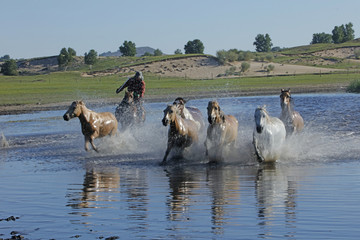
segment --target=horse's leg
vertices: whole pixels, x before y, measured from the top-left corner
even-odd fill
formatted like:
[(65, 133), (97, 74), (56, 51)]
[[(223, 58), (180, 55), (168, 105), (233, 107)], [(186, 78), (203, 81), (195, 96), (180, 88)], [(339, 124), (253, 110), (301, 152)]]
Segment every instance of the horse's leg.
[(85, 150), (88, 151), (90, 150), (88, 145), (90, 140), (91, 139), (87, 136), (85, 136)]
[(97, 152), (99, 152), (95, 145), (94, 146), (94, 141), (95, 137), (93, 136), (91, 136), (89, 140), (90, 140), (90, 143), (93, 149)]
[(161, 163), (159, 164), (161, 165), (165, 165), (166, 161), (167, 158), (170, 152), (173, 147), (174, 146), (173, 141), (172, 142), (169, 138), (165, 153), (164, 157)]
[(204, 143), (205, 147), (205, 156), (208, 157), (208, 148), (207, 144), (208, 138), (207, 138)]
[(253, 143), (255, 150), (255, 151), (257, 158), (260, 162), (264, 162), (264, 158), (262, 157), (258, 148), (257, 140), (256, 139), (254, 135), (253, 138)]
[(165, 165), (167, 158), (173, 145), (170, 141), (169, 141), (167, 145), (167, 148), (163, 159), (161, 163), (159, 164), (161, 165)]

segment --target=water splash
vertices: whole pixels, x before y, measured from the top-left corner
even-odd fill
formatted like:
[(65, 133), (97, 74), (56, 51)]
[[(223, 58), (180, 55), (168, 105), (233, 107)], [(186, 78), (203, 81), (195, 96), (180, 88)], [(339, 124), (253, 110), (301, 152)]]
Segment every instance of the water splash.
[(8, 148), (9, 147), (9, 143), (5, 137), (3, 133), (1, 133), (0, 146), (3, 148)]

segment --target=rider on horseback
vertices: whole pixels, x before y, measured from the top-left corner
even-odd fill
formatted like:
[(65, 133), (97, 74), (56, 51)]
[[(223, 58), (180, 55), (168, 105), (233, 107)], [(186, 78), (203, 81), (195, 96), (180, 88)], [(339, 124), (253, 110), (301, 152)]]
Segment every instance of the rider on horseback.
[(142, 119), (145, 119), (145, 110), (142, 105), (143, 101), (143, 97), (145, 92), (145, 85), (144, 78), (141, 72), (137, 71), (134, 76), (130, 78), (120, 87), (116, 90), (116, 94), (120, 92), (127, 87), (129, 92), (133, 92), (134, 98), (134, 102), (137, 108), (138, 112), (140, 112), (139, 116), (141, 120)]

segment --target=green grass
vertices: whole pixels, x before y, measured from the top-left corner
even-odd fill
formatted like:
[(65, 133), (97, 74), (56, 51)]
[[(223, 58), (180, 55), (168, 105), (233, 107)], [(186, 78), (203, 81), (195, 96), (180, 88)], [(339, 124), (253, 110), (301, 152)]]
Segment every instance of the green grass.
[[(59, 72), (46, 75), (26, 76), (0, 76), (0, 105), (29, 104), (42, 104), (72, 101), (76, 99), (90, 100), (101, 99), (122, 98), (122, 93), (119, 97), (114, 91), (127, 79), (125, 77), (114, 75), (103, 77), (82, 77), (80, 72), (72, 71), (74, 72)], [(149, 98), (164, 97), (170, 95), (185, 96), (201, 94), (204, 95), (207, 93), (213, 94), (217, 92), (227, 92), (232, 93), (236, 92), (257, 91), (286, 88), (290, 87), (291, 89), (302, 88), (307, 86), (340, 85), (347, 85), (352, 81), (358, 79), (360, 75), (353, 73), (345, 73), (341, 74), (311, 75), (280, 76), (272, 77), (249, 77), (226, 79), (194, 80), (179, 78), (162, 78), (152, 75), (145, 75), (146, 88), (146, 92), (145, 96)]]
[(334, 49), (346, 47), (360, 47), (360, 39), (356, 39), (354, 40), (339, 44), (331, 44), (333, 43), (325, 44), (313, 44), (301, 46), (290, 48), (280, 51), (280, 53), (286, 55), (290, 55), (307, 54), (316, 52), (321, 51)]

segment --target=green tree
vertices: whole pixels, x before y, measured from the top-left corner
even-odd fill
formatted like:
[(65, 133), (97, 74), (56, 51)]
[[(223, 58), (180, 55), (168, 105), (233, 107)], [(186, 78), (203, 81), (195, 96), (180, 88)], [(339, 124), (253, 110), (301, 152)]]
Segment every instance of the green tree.
[(68, 59), (69, 63), (71, 63), (76, 55), (76, 51), (72, 48), (69, 47), (67, 51), (68, 51)]
[(61, 49), (60, 54), (59, 53), (57, 60), (58, 58), (58, 63), (60, 67), (67, 67), (73, 60), (76, 55), (76, 51), (73, 49), (69, 47), (68, 49), (64, 48)]
[(264, 34), (258, 34), (255, 39), (255, 42), (252, 44), (256, 46), (256, 51), (259, 52), (268, 52), (270, 51), (273, 44), (272, 43), (269, 34), (262, 35)]
[(10, 60), (10, 56), (8, 54), (4, 55), (4, 56), (0, 58), (0, 60)]
[(344, 38), (344, 28), (337, 26), (336, 25), (332, 31), (332, 39), (334, 43), (342, 43)]
[(312, 40), (310, 44), (327, 43), (331, 43), (332, 41), (332, 35), (330, 34), (328, 34), (324, 32), (320, 33), (314, 33), (313, 36)]
[(18, 75), (18, 73), (17, 69), (18, 69), (16, 61), (13, 59), (9, 59), (11, 60), (6, 60), (1, 66), (1, 73), (8, 76), (13, 76)]
[(162, 56), (163, 54), (163, 53), (160, 49), (156, 49), (155, 51), (154, 49), (154, 56)]
[(355, 37), (353, 27), (353, 25), (350, 21), (348, 24), (339, 26), (335, 26), (333, 30), (332, 31), (332, 39), (334, 43), (342, 43), (348, 41), (354, 40)]
[(123, 45), (119, 47), (119, 49), (123, 56), (135, 56), (136, 54), (136, 47), (135, 43), (134, 43), (131, 41), (124, 41)]
[(350, 21), (349, 23), (345, 25), (345, 30), (344, 41), (349, 41), (354, 40), (355, 36), (353, 28), (353, 25)]
[(96, 63), (98, 59), (97, 60), (98, 54), (94, 49), (91, 49), (87, 54), (86, 52), (84, 58), (85, 64), (90, 65), (92, 65)]
[(60, 53), (57, 58), (58, 60), (58, 64), (60, 67), (65, 66), (68, 64), (68, 52), (66, 48), (62, 48), (60, 52)]
[(188, 41), (186, 45), (184, 46), (185, 54), (203, 54), (204, 50), (204, 46), (202, 42), (198, 39), (196, 39), (192, 41)]
[(176, 49), (174, 53), (175, 54), (182, 54), (182, 53), (181, 49)]

